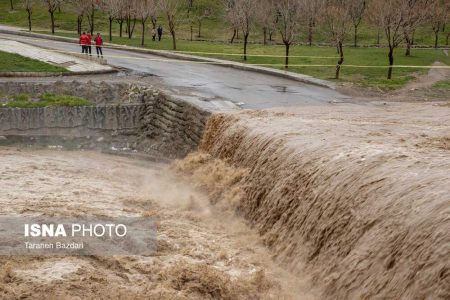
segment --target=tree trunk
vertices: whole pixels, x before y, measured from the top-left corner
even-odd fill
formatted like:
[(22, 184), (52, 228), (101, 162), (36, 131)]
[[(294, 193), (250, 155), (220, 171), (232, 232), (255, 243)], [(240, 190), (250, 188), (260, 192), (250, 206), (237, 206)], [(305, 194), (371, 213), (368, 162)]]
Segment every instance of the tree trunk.
[(244, 34), (244, 61), (247, 61), (247, 51), (248, 37), (248, 33), (246, 34)]
[(449, 46), (450, 38), (450, 32), (449, 32), (446, 37), (446, 45)]
[(339, 41), (338, 44), (338, 46), (340, 54), (340, 58), (336, 66), (336, 70), (335, 79), (339, 79), (340, 72), (341, 68), (341, 64), (342, 65), (344, 61), (344, 57), (342, 41)]
[(380, 29), (378, 29), (377, 34), (377, 44), (379, 48), (380, 46)]
[(355, 49), (358, 45), (357, 46), (358, 38), (357, 34), (358, 32), (358, 27), (356, 24), (354, 27), (354, 45)]
[(394, 49), (395, 48), (391, 47), (389, 49), (388, 60), (389, 58), (389, 64), (388, 75), (387, 79), (392, 79), (392, 75), (394, 60)]
[(201, 33), (202, 25), (202, 21), (199, 20), (198, 23), (198, 38), (201, 38)]
[(236, 29), (233, 30), (233, 35), (231, 39), (230, 38), (230, 42), (232, 45), (236, 36)]
[(405, 56), (410, 56), (411, 54), (411, 44), (408, 39), (406, 42), (406, 49)]
[(288, 69), (289, 63), (289, 58), (290, 44), (285, 42), (285, 69)]
[(11, 10), (14, 10), (13, 1), (14, 0), (10, 0), (10, 6)]
[(109, 40), (111, 43), (112, 39), (112, 27), (113, 17), (111, 16), (109, 16)]
[(133, 35), (136, 24), (136, 18), (133, 18), (133, 24), (131, 27), (131, 18), (130, 20), (130, 24), (128, 30), (128, 35), (129, 39), (131, 39)]
[[(136, 26), (136, 18), (133, 18), (133, 20), (131, 20), (131, 16), (128, 16), (127, 19), (127, 23), (126, 30), (127, 28), (128, 37), (130, 40), (133, 36), (134, 29)], [(131, 21), (133, 21), (133, 25), (131, 25)]]
[(312, 46), (313, 34), (313, 28), (314, 24), (312, 20), (310, 18), (309, 22), (308, 31), (308, 43), (310, 47)]
[(174, 30), (175, 29), (171, 29), (172, 40), (173, 44), (173, 50), (176, 50), (176, 34)]
[(78, 34), (80, 35), (82, 32), (82, 26), (83, 16), (81, 15), (80, 14), (77, 18), (77, 26)]
[(143, 20), (141, 20), (142, 26), (142, 33), (141, 42), (141, 46), (144, 46), (145, 38), (145, 21)]
[(193, 26), (191, 23), (190, 28), (190, 41), (193, 41)]
[(92, 37), (94, 33), (95, 19), (95, 10), (94, 6), (92, 6), (91, 14), (90, 31)]
[(435, 31), (435, 48), (438, 48), (439, 31)]
[(267, 45), (267, 29), (265, 26), (263, 29), (263, 45)]
[(123, 33), (123, 22), (124, 22), (122, 18), (119, 22), (119, 35), (122, 39)]
[(406, 45), (405, 57), (406, 56), (410, 56), (411, 54), (411, 50), (412, 40), (408, 34), (406, 30), (404, 33), (404, 34)]
[(30, 9), (27, 9), (28, 19), (28, 24), (29, 30), (31, 33), (32, 29), (32, 22), (31, 18), (32, 12)]
[(50, 12), (51, 24), (51, 28), (52, 34), (55, 34), (55, 27), (54, 12), (52, 11)]
[(273, 31), (269, 30), (269, 41), (273, 41), (272, 36), (273, 38)]

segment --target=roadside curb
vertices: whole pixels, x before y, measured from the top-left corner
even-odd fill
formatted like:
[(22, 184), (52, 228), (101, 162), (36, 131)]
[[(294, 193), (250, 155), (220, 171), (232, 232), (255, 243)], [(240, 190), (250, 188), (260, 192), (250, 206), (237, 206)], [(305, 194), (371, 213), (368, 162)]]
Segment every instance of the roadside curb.
[[(336, 84), (332, 82), (315, 78), (310, 76), (286, 71), (256, 66), (235, 62), (218, 59), (202, 57), (198, 56), (176, 53), (170, 51), (146, 49), (128, 46), (123, 46), (109, 43), (105, 43), (105, 45), (112, 49), (120, 50), (124, 50), (137, 53), (150, 54), (168, 58), (183, 60), (203, 62), (229, 67), (241, 70), (248, 71), (290, 79), (296, 81), (332, 89), (336, 89)], [(14, 30), (0, 29), (0, 33), (7, 34), (13, 34), (17, 35), (51, 40), (65, 42), (78, 43), (78, 40), (74, 38), (63, 37), (22, 31), (20, 29)]]

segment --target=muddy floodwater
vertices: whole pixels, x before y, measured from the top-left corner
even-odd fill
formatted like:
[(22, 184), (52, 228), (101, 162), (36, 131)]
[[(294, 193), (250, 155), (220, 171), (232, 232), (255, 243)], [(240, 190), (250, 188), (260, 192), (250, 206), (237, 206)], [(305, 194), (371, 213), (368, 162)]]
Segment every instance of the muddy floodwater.
[(0, 257), (0, 298), (5, 299), (27, 298), (74, 299), (88, 298), (159, 299), (209, 299), (213, 298), (232, 299), (298, 299), (315, 299), (313, 293), (308, 287), (308, 280), (285, 272), (273, 262), (271, 253), (264, 247), (258, 235), (231, 211), (210, 205), (210, 199), (193, 185), (167, 171), (167, 165), (86, 151), (35, 150), (11, 148), (1, 148), (0, 153), (0, 195), (1, 215), (96, 216), (148, 216), (157, 219), (158, 252), (151, 256), (86, 256), (30, 257), (22, 256)]

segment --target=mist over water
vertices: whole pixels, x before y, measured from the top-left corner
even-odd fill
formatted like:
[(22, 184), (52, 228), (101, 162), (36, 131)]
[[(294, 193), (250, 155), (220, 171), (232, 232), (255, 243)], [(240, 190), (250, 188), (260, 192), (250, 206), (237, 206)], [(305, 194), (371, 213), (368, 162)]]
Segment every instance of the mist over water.
[(48, 297), (70, 299), (90, 299), (109, 298), (132, 299), (266, 299), (295, 299), (297, 295), (303, 295), (305, 299), (314, 299), (304, 278), (291, 275), (273, 262), (270, 253), (263, 245), (258, 235), (247, 227), (241, 218), (235, 216), (232, 210), (215, 206), (209, 195), (169, 169), (168, 165), (86, 151), (68, 151), (10, 148), (1, 148), (0, 155), (1, 214), (11, 216), (37, 216), (41, 219), (63, 217), (132, 217), (149, 218), (156, 222), (157, 248), (153, 255), (28, 256), (0, 256), (0, 298), (13, 299), (26, 295), (33, 299)]

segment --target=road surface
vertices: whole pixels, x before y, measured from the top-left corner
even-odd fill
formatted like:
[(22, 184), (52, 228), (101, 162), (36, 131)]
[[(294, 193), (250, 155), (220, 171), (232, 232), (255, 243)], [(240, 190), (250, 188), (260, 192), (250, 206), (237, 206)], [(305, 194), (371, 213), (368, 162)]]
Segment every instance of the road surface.
[[(128, 69), (132, 73), (157, 76), (170, 91), (187, 100), (201, 101), (215, 103), (228, 103), (232, 106), (236, 105), (242, 108), (255, 109), (283, 106), (324, 104), (332, 102), (341, 102), (349, 98), (329, 88), (317, 86), (275, 76), (240, 70), (223, 66), (181, 61), (148, 54), (141, 54), (124, 50), (104, 49), (105, 57), (111, 66)], [(0, 38), (17, 40), (34, 45), (67, 52), (80, 52), (79, 45), (72, 43), (47, 40), (8, 34), (0, 34)]]

